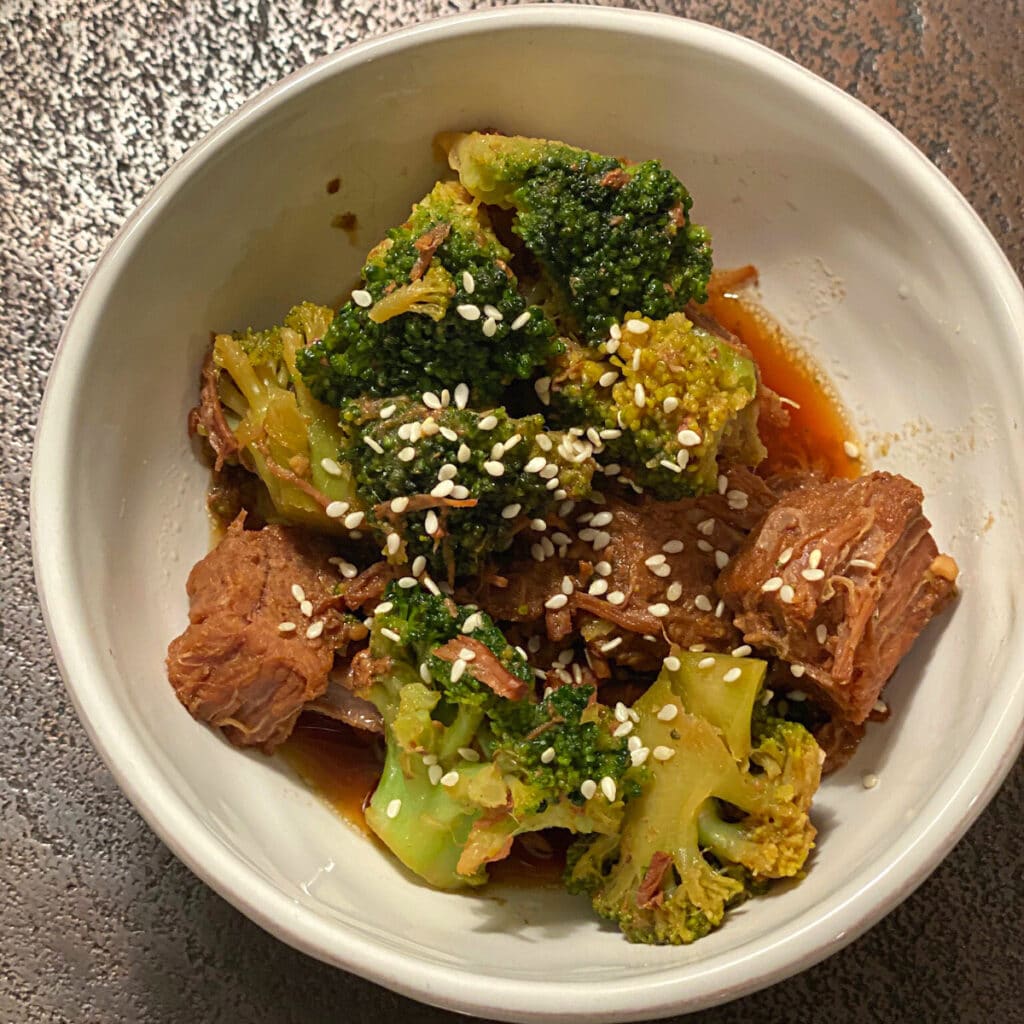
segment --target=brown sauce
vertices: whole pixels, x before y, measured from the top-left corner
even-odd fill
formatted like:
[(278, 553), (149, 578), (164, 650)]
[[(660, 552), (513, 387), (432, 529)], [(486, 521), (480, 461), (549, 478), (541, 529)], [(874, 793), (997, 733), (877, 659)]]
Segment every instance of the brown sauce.
[(831, 477), (854, 478), (861, 472), (861, 461), (846, 454), (844, 442), (855, 438), (836, 395), (823, 373), (768, 314), (750, 297), (748, 286), (756, 283), (757, 270), (749, 266), (714, 273), (709, 284), (709, 298), (704, 308), (725, 328), (738, 336), (750, 350), (759, 366), (763, 382), (768, 388), (787, 399), (788, 425), (781, 425), (770, 417), (761, 417), (759, 429), (768, 454), (760, 470), (765, 477), (796, 468), (817, 470)]
[[(706, 311), (744, 342), (758, 362), (765, 385), (800, 406), (788, 406), (789, 424), (785, 428), (762, 420), (761, 433), (768, 455), (762, 468), (766, 476), (798, 467), (818, 469), (831, 476), (854, 477), (860, 472), (860, 462), (846, 455), (843, 442), (854, 437), (838, 400), (823, 374), (791, 340), (763, 309), (741, 291), (743, 287), (756, 281), (756, 271), (752, 267), (715, 273), (711, 280)], [(376, 785), (383, 761), (381, 740), (316, 714), (305, 714), (279, 752), (305, 783), (356, 829), (372, 838), (363, 813)], [(559, 885), (571, 836), (562, 829), (517, 838), (508, 858), (489, 867), (490, 881), (513, 886)]]

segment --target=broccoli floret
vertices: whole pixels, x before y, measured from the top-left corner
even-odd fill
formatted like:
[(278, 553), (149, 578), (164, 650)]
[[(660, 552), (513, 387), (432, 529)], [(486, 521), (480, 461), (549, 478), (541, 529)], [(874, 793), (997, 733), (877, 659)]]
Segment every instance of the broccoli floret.
[[(549, 693), (540, 704), (534, 700), (527, 661), (485, 614), (416, 588), (391, 583), (374, 615), (370, 648), (378, 674), (363, 695), (377, 706), (385, 723), (387, 752), (383, 774), (365, 815), (368, 824), (405, 865), (431, 884), (446, 889), (484, 883), (487, 863), (507, 855), (515, 834), (557, 826), (581, 833), (618, 831), (624, 796), (635, 789), (624, 775), (631, 770), (624, 739), (612, 737), (608, 709), (590, 703), (593, 689)], [(610, 781), (588, 798), (580, 792), (584, 772), (603, 773)], [(511, 696), (500, 695), (494, 688), (494, 658), (506, 679)], [(621, 790), (608, 798), (612, 782)]]
[(739, 714), (752, 705), (764, 676), (764, 665), (714, 654), (712, 664), (701, 670), (702, 658), (693, 659), (673, 651), (681, 666), (666, 669), (633, 708), (640, 716), (635, 731), (643, 745), (632, 755), (650, 766), (650, 778), (639, 797), (627, 803), (619, 835), (576, 839), (567, 860), (566, 881), (570, 891), (588, 894), (597, 913), (617, 923), (630, 941), (664, 944), (690, 943), (720, 925), (727, 908), (761, 890), (768, 879), (797, 876), (802, 869), (816, 833), (806, 814), (820, 778), (819, 750), (811, 735), (794, 723), (773, 723), (758, 734), (748, 760), (735, 754), (749, 744), (750, 712), (746, 711), (746, 734)]
[(566, 435), (545, 433), (541, 415), (513, 419), (502, 407), (479, 411), (448, 404), (434, 409), (404, 398), (346, 403), (341, 417), (348, 436), (341, 455), (357, 467), (355, 482), (360, 500), (368, 509), (367, 524), (374, 529), (389, 557), (396, 562), (422, 557), (432, 572), (451, 581), (459, 574), (476, 572), (490, 554), (506, 550), (519, 530), (558, 501), (586, 497), (594, 467), (584, 446), (577, 452)]
[(463, 381), (471, 383), (475, 399), (484, 404), (496, 402), (506, 384), (528, 377), (551, 355), (561, 350), (552, 324), (539, 307), (530, 307), (517, 291), (517, 280), (508, 265), (510, 254), (494, 235), (483, 209), (456, 183), (440, 183), (414, 208), (409, 219), (372, 250), (363, 269), (364, 287), (339, 309), (328, 330), (299, 355), (298, 365), (312, 392), (324, 402), (337, 407), (347, 398), (450, 391)]
[(330, 532), (342, 530), (343, 524), (325, 514), (327, 505), (340, 502), (354, 510), (359, 507), (351, 467), (337, 461), (342, 439), (337, 413), (312, 397), (297, 370), (296, 359), (304, 344), (323, 333), (333, 314), (330, 309), (305, 302), (291, 310), (282, 325), (267, 330), (215, 335), (211, 357), (218, 372), (217, 390), (224, 417), (239, 447), (241, 465), (258, 475), (268, 491), (275, 510), (283, 520)]
[(539, 261), (564, 305), (572, 312), (585, 339), (596, 342), (630, 310), (660, 319), (682, 309), (689, 300), (704, 301), (712, 262), (708, 230), (689, 221), (692, 199), (682, 183), (655, 159), (636, 164), (547, 140), (473, 133), (440, 137), (451, 165), (468, 191), (481, 201), (517, 211), (513, 229)]
[(573, 344), (553, 365), (550, 379), (538, 390), (542, 400), (550, 403), (550, 418), (554, 424), (597, 427), (601, 440), (594, 457), (605, 466), (615, 466), (623, 478), (665, 500), (712, 492), (717, 484), (719, 456), (754, 466), (765, 456), (757, 430), (758, 371), (754, 360), (719, 337), (695, 325), (679, 312), (659, 321), (631, 315), (615, 338), (594, 349)]

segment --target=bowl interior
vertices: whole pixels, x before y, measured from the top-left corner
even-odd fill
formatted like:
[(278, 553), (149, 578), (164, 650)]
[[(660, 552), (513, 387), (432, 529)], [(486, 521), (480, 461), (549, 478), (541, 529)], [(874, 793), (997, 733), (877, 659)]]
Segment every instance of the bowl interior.
[[(67, 333), (47, 404), (36, 482), (38, 559), (61, 661), (87, 724), (126, 788), (165, 838), (196, 870), (256, 918), (310, 951), (422, 998), (507, 1017), (621, 1018), (702, 1005), (786, 972), (860, 927), (882, 898), (913, 886), (900, 864), (933, 862), (964, 821), (941, 816), (994, 757), (986, 741), (1001, 710), (1020, 706), (1017, 584), (1021, 576), (1022, 445), (1004, 443), (1018, 437), (1022, 373), (1014, 325), (1020, 300), (976, 219), (894, 132), (824, 84), (750, 44), (689, 23), (578, 10), (449, 23), (336, 58), (252, 106), (170, 175), (100, 268)], [(636, 158), (659, 156), (695, 194), (695, 219), (712, 227), (719, 267), (753, 261), (761, 270), (764, 299), (828, 370), (879, 467), (904, 472), (923, 486), (938, 539), (963, 567), (963, 594), (953, 612), (931, 627), (888, 689), (895, 719), (871, 731), (852, 764), (823, 785), (816, 816), (822, 834), (810, 873), (798, 887), (739, 910), (724, 929), (689, 949), (631, 947), (569, 896), (525, 889), (456, 897), (426, 890), (318, 801), (277, 760), (240, 753), (188, 717), (166, 684), (165, 646), (186, 624), (185, 576), (211, 540), (202, 500), (206, 479), (184, 429), (209, 331), (270, 324), (301, 298), (334, 304), (351, 284), (366, 250), (442, 172), (430, 145), (436, 130), (480, 126), (552, 137)], [(359, 218), (351, 237), (330, 222), (348, 210)], [(861, 788), (864, 771), (881, 774), (877, 790)]]

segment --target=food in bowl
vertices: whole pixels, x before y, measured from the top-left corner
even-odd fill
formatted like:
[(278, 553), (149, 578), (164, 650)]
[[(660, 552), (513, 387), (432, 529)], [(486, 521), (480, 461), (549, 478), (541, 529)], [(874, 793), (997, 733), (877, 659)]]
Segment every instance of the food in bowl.
[(633, 163), (545, 140), (469, 132), (438, 137), (458, 180), (439, 182), (367, 257), (360, 284), (339, 310), (303, 302), (276, 328), (214, 336), (190, 424), (213, 460), (210, 508), (226, 529), (189, 576), (190, 624), (168, 649), (169, 678), (184, 706), (236, 743), (270, 752), (289, 743), (301, 717), (320, 716), (370, 737), (361, 748), (381, 754), (364, 821), (410, 871), (440, 889), (478, 887), (525, 837), (567, 835), (564, 881), (635, 942), (691, 943), (722, 923), (728, 909), (779, 879), (801, 876), (816, 835), (809, 812), (822, 772), (849, 757), (870, 718), (884, 716), (881, 690), (922, 629), (955, 593), (956, 564), (937, 549), (915, 484), (887, 472), (863, 474), (853, 440), (832, 436), (843, 456), (787, 438), (798, 404), (767, 387), (754, 350), (726, 327), (734, 286), (752, 273), (713, 278), (709, 233), (691, 221), (688, 190), (656, 160)]

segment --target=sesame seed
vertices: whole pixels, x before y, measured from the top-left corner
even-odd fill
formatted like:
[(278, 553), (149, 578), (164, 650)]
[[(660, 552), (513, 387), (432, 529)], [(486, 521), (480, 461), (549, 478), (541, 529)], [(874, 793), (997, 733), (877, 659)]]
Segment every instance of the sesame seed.
[(609, 511), (602, 511), (595, 514), (590, 521), (592, 526), (597, 527), (601, 527), (609, 525), (613, 520), (613, 513)]
[(542, 451), (549, 452), (553, 449), (553, 442), (551, 438), (545, 434), (540, 434), (535, 437), (535, 441), (537, 445)]
[(658, 604), (649, 605), (647, 611), (652, 615), (658, 618), (664, 618), (669, 614), (670, 610), (669, 605), (662, 603), (656, 603)]
[(348, 511), (349, 503), (340, 501), (332, 501), (325, 507), (325, 513), (329, 518), (336, 519), (342, 517)]
[(353, 530), (360, 526), (363, 521), (365, 516), (363, 511), (357, 511), (348, 514), (343, 521), (346, 529)]
[(626, 599), (625, 594), (617, 590), (607, 594), (607, 601), (614, 606), (622, 605)]
[(791, 702), (800, 703), (807, 701), (807, 694), (800, 690), (795, 690), (788, 692), (786, 696)]
[(811, 582), (817, 582), (825, 578), (825, 572), (818, 568), (810, 568), (802, 570), (801, 574), (804, 579)]
[(683, 591), (682, 583), (674, 582), (666, 589), (666, 599), (671, 602), (678, 601), (682, 595)]
[(631, 733), (634, 728), (634, 723), (627, 718), (626, 720), (621, 722), (613, 731), (612, 735), (616, 738), (621, 738)]
[(560, 665), (565, 666), (569, 664), (573, 660), (574, 652), (570, 647), (569, 649), (564, 650), (558, 655), (557, 660)]
[(706, 651), (706, 644), (700, 643), (695, 644), (691, 644), (688, 648), (690, 652), (699, 653)]
[(721, 618), (723, 614), (725, 609), (725, 605), (724, 600), (720, 599), (717, 603), (714, 611), (716, 617)]
[(316, 639), (323, 633), (325, 625), (324, 620), (318, 619), (310, 624), (306, 630), (306, 639)]
[(665, 554), (656, 554), (646, 558), (644, 564), (650, 568), (660, 565), (665, 564), (667, 560)]
[(723, 681), (727, 683), (733, 682), (739, 679), (741, 675), (741, 670), (737, 667), (733, 667), (725, 672), (723, 676)]
[(714, 556), (716, 567), (720, 570), (724, 569), (728, 564), (730, 560), (728, 554), (721, 550), (716, 550)]
[(481, 317), (481, 311), (477, 305), (466, 303), (468, 304), (461, 304), (456, 307), (456, 311), (460, 317), (468, 321), (478, 321)]
[(422, 580), (423, 585), (429, 592), (435, 596), (440, 596), (442, 592), (439, 585), (428, 575), (425, 575)]
[(645, 321), (637, 319), (626, 321), (625, 327), (627, 331), (636, 334), (643, 334), (648, 332), (649, 326)]
[(669, 554), (675, 554), (684, 550), (684, 543), (680, 540), (676, 539), (672, 539), (665, 542), (662, 546), (662, 551), (663, 551)]
[(671, 721), (677, 717), (679, 709), (678, 705), (669, 703), (663, 706), (657, 713), (657, 718), (661, 721)]
[(866, 559), (854, 558), (849, 561), (849, 566), (852, 567), (864, 568), (872, 570), (876, 569), (877, 567), (876, 563)]
[(498, 461), (490, 460), (484, 463), (484, 468), (487, 473), (494, 477), (499, 477), (503, 475), (505, 470), (504, 464)]
[(878, 785), (880, 780), (878, 775), (874, 773), (865, 773), (862, 778), (862, 784), (865, 789), (873, 789)]
[(286, 633), (294, 632), (297, 628), (296, 623), (289, 621), (282, 621), (277, 627), (279, 632)]
[(465, 635), (469, 635), (482, 625), (482, 615), (478, 612), (474, 612), (467, 617), (461, 628), (461, 632)]
[(478, 425), (480, 430), (489, 431), (495, 428), (498, 424), (498, 420), (496, 416), (492, 414), (488, 414), (481, 419)]
[(407, 446), (400, 450), (398, 454), (399, 460), (403, 462), (410, 462), (415, 458), (416, 452), (415, 447)]
[(534, 543), (530, 549), (532, 557), (539, 562), (543, 562), (546, 557), (543, 547), (538, 543)]
[(817, 569), (820, 565), (822, 558), (822, 554), (821, 550), (816, 548), (810, 553), (808, 561), (810, 569)]
[(338, 477), (342, 475), (342, 470), (339, 464), (333, 459), (326, 457), (321, 459), (320, 464), (322, 469), (330, 476)]
[(291, 586), (291, 593), (296, 602), (302, 603), (306, 598), (306, 596), (303, 587), (296, 583)]
[(458, 771), (453, 770), (443, 774), (439, 780), (441, 786), (448, 788), (454, 787), (460, 779)]
[(522, 313), (513, 320), (510, 326), (511, 331), (518, 331), (528, 323), (531, 317), (531, 312), (528, 310)]
[(616, 785), (613, 779), (609, 775), (602, 778), (600, 785), (602, 793), (609, 802), (614, 802), (616, 797)]
[(373, 299), (369, 291), (362, 289), (356, 289), (351, 294), (352, 301), (358, 306), (363, 308), (367, 308), (373, 304)]
[(393, 602), (389, 601), (385, 601), (378, 604), (374, 610), (375, 615), (385, 614), (393, 610)]
[(644, 387), (641, 383), (637, 383), (634, 387), (634, 403), (637, 407), (642, 408), (646, 405), (646, 393)]
[(422, 401), (428, 408), (436, 410), (441, 408), (441, 400), (434, 392), (428, 391), (422, 394)]
[(878, 713), (886, 713), (888, 710), (888, 706), (883, 700), (879, 699), (874, 703), (872, 710)]
[(386, 816), (390, 819), (395, 819), (401, 811), (402, 803), (401, 799), (395, 798), (388, 803), (386, 810)]
[(408, 506), (410, 498), (402, 496), (391, 500), (390, 507), (391, 511), (395, 513), (400, 514), (404, 512)]
[(762, 592), (769, 593), (777, 591), (781, 589), (783, 585), (783, 581), (781, 577), (776, 576), (768, 579), (761, 587)]
[(649, 748), (642, 746), (631, 751), (630, 754), (631, 762), (634, 767), (640, 767), (646, 760), (650, 753)]
[(620, 637), (616, 637), (600, 645), (599, 650), (603, 653), (608, 653), (610, 652), (622, 644), (624, 638)]
[(783, 567), (790, 561), (793, 556), (794, 550), (792, 547), (787, 547), (780, 555), (777, 564), (779, 567)]
[(515, 503), (505, 506), (501, 511), (501, 518), (508, 520), (513, 519), (518, 516), (522, 508), (521, 504)]
[(469, 461), (471, 457), (471, 449), (464, 443), (462, 443), (459, 448), (456, 456), (457, 460), (461, 465)]
[(820, 623), (816, 628), (816, 637), (817, 641), (820, 645), (824, 645), (826, 642), (828, 634), (826, 625), (824, 623)]
[(719, 494), (724, 494), (728, 488), (728, 477), (723, 474), (719, 474), (717, 482), (717, 489)]
[(392, 629), (384, 627), (380, 631), (382, 635), (396, 643), (400, 643), (402, 639), (400, 635)]
[(450, 463), (445, 463), (439, 468), (437, 476), (439, 481), (443, 481), (455, 478), (457, 476), (458, 470), (454, 464)]
[(613, 323), (609, 328), (609, 336), (615, 341), (620, 341), (622, 336), (621, 327), (617, 324)]
[(555, 478), (558, 472), (558, 466), (554, 463), (547, 463), (540, 472), (541, 478), (549, 481), (554, 478)]
[(413, 576), (418, 576), (422, 575), (426, 568), (426, 559), (424, 555), (419, 555), (412, 561), (411, 569)]
[(663, 401), (662, 406), (665, 413), (669, 414), (675, 411), (679, 405), (679, 401), (677, 397), (673, 396), (668, 396)]
[(557, 610), (566, 606), (568, 599), (566, 595), (560, 593), (555, 595), (554, 595), (545, 602), (545, 607), (552, 610)]
[(588, 800), (594, 796), (597, 790), (597, 783), (591, 779), (586, 779), (580, 786), (580, 792), (583, 797)]
[(464, 270), (462, 276), (463, 289), (469, 294), (473, 293), (475, 289), (475, 281), (472, 274), (469, 270)]
[(431, 784), (436, 786), (440, 781), (442, 777), (445, 773), (443, 767), (435, 763), (428, 766), (428, 777)]
[(551, 377), (541, 377), (534, 383), (535, 391), (543, 405), (548, 405), (550, 402), (550, 395)]
[(792, 604), (795, 599), (795, 592), (792, 586), (785, 584), (780, 588), (779, 595), (781, 601), (786, 604)]
[(482, 324), (482, 332), (485, 337), (491, 338), (496, 334), (497, 328), (497, 322), (492, 318), (488, 317)]
[(573, 594), (575, 587), (573, 580), (566, 574), (561, 581), (561, 590), (563, 594), (568, 595)]
[(554, 747), (550, 746), (541, 753), (540, 758), (541, 762), (545, 764), (551, 763), (556, 758), (556, 752)]
[[(431, 684), (432, 680), (430, 670), (425, 663), (421, 663), (419, 667), (419, 675), (424, 683)], [(436, 755), (424, 755), (423, 760), (425, 765), (436, 764), (437, 759)]]
[(528, 461), (524, 467), (524, 473), (534, 474), (539, 473), (547, 464), (547, 460), (542, 456), (535, 456)]
[(379, 413), (379, 418), (382, 420), (388, 420), (395, 412), (397, 407), (393, 404), (389, 404), (381, 409)]
[(743, 644), (733, 649), (731, 653), (733, 657), (742, 658), (749, 656), (752, 652), (751, 645)]
[(418, 581), (412, 576), (406, 576), (401, 578), (397, 581), (397, 585), (402, 589), (410, 589), (418, 585)]
[(430, 495), (434, 497), (442, 498), (450, 496), (456, 485), (451, 478), (442, 480), (431, 489)]
[(858, 459), (860, 456), (860, 450), (858, 446), (852, 442), (848, 441), (845, 441), (843, 446), (845, 454), (851, 459)]
[(659, 463), (662, 467), (667, 469), (672, 472), (677, 474), (682, 472), (681, 468), (678, 464), (666, 459), (662, 459)]
[(596, 573), (601, 576), (607, 577), (611, 574), (612, 568), (609, 562), (603, 560), (595, 564), (594, 568)]
[(313, 603), (307, 599), (302, 601), (300, 604), (300, 612), (307, 618), (311, 617), (313, 613)]
[(514, 434), (504, 442), (503, 448), (506, 453), (511, 450), (522, 441), (522, 435), (518, 433)]
[(466, 663), (462, 658), (457, 658), (452, 662), (450, 672), (451, 680), (453, 683), (458, 681), (464, 673), (466, 668)]
[(690, 429), (683, 429), (677, 434), (677, 439), (680, 444), (689, 447), (693, 447), (701, 444), (701, 435)]
[(653, 747), (652, 753), (655, 759), (659, 761), (666, 761), (673, 757), (675, 753), (675, 749), (662, 745)]
[(790, 664), (790, 673), (796, 678), (800, 678), (806, 673), (806, 667), (801, 664)]
[(705, 536), (709, 536), (713, 533), (715, 524), (714, 518), (709, 517), (698, 523), (697, 528), (698, 532)]
[(694, 600), (695, 607), (699, 610), (709, 612), (712, 610), (712, 605), (710, 600), (705, 594), (698, 594)]
[(742, 490), (736, 489), (732, 489), (727, 492), (726, 496), (730, 502), (744, 502), (748, 501), (748, 494)]
[(505, 448), (503, 442), (498, 442), (492, 446), (490, 453), (490, 458), (493, 460), (498, 460), (502, 458), (505, 452)]
[(497, 321), (503, 320), (503, 315), (499, 309), (492, 304), (485, 304), (483, 308), (484, 313), (489, 317)]
[(601, 374), (598, 380), (598, 384), (603, 387), (609, 387), (615, 383), (619, 375), (617, 371), (611, 370)]
[(698, 663), (698, 668), (703, 669), (707, 669), (713, 667), (717, 660), (713, 657), (709, 656), (701, 659)]

